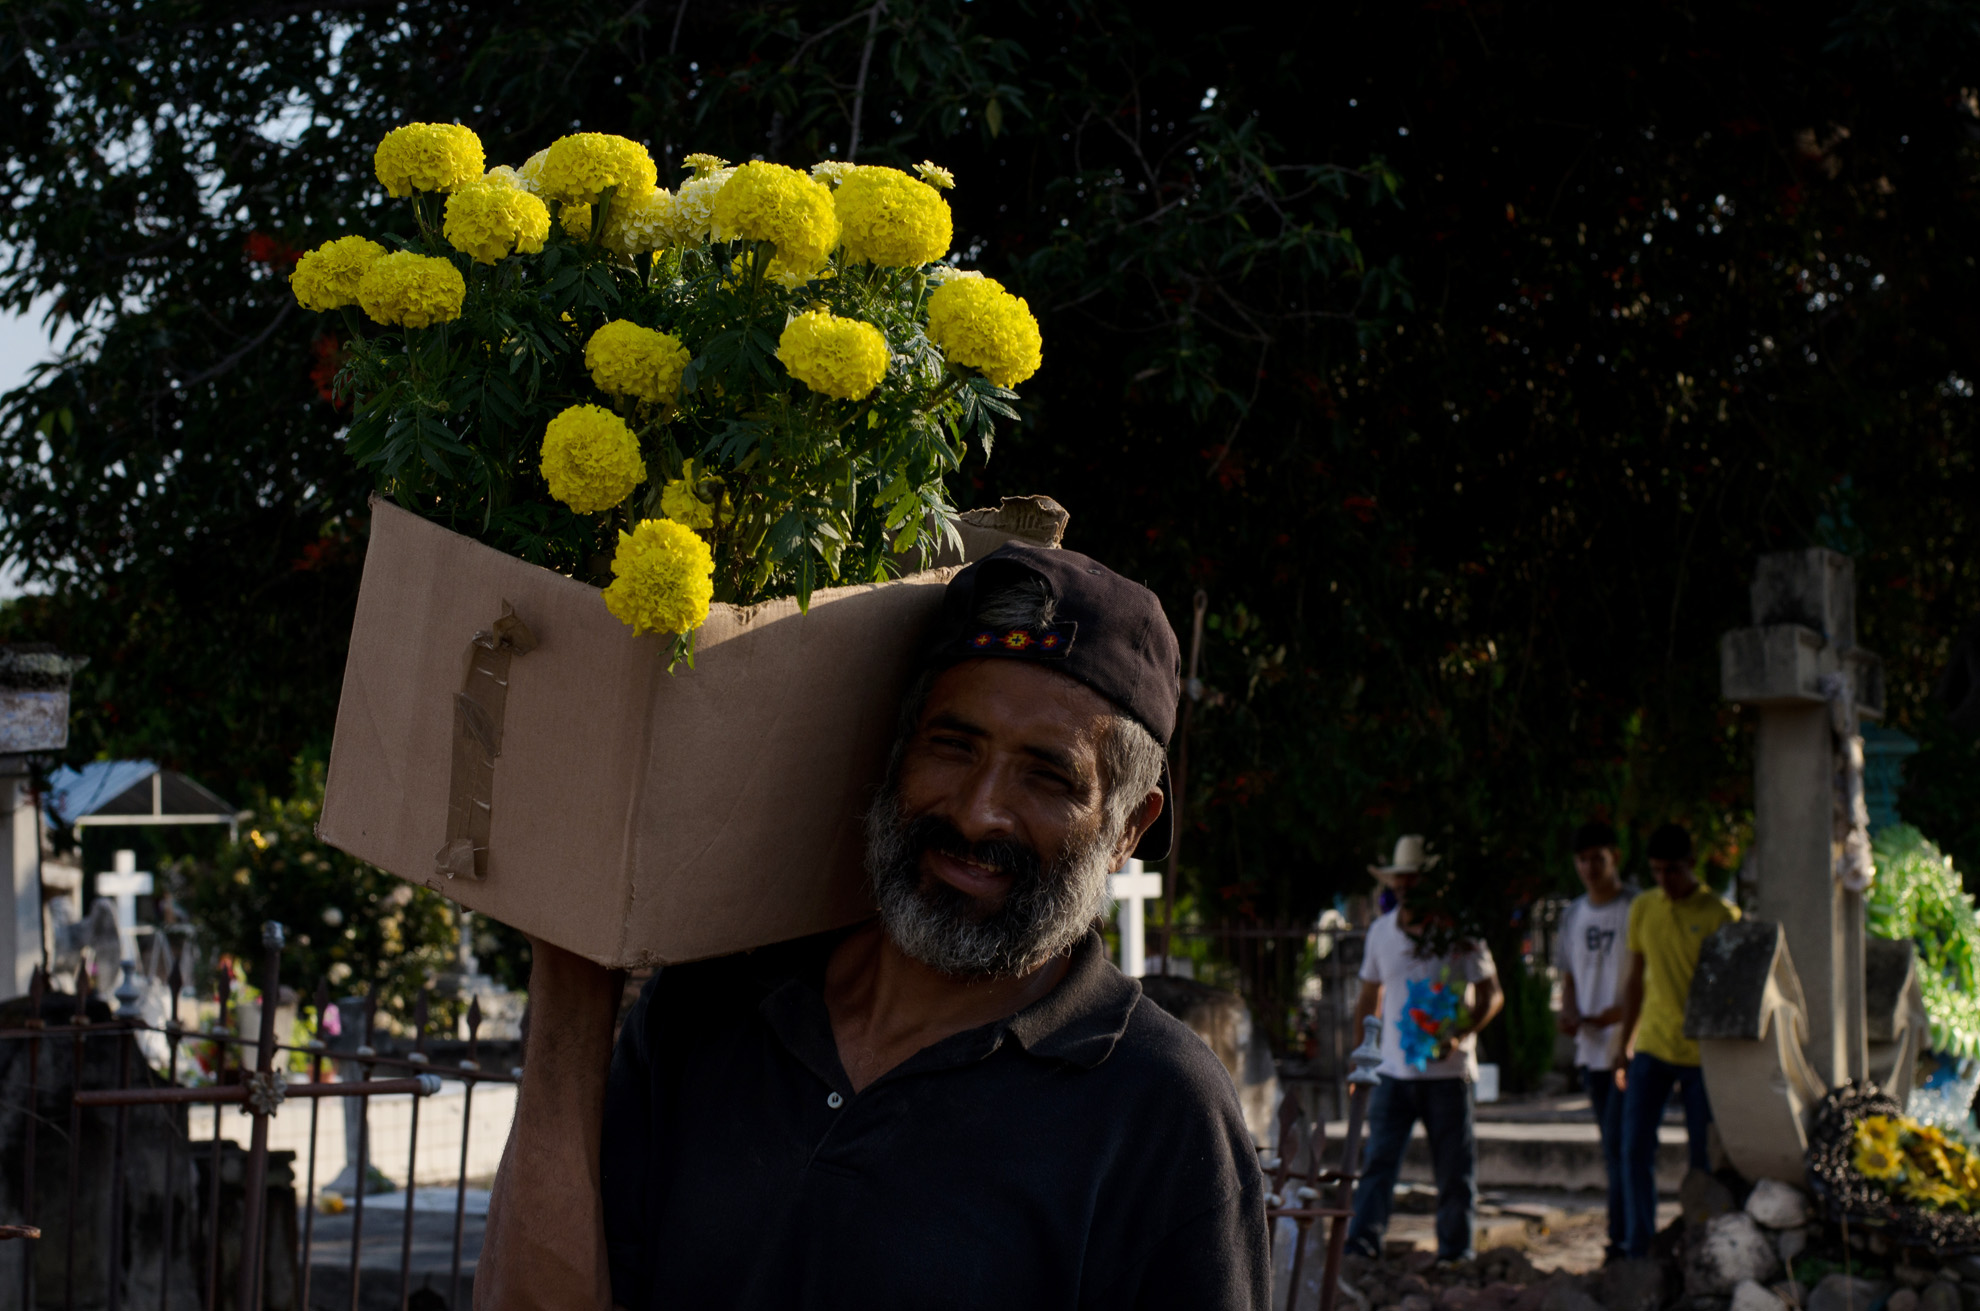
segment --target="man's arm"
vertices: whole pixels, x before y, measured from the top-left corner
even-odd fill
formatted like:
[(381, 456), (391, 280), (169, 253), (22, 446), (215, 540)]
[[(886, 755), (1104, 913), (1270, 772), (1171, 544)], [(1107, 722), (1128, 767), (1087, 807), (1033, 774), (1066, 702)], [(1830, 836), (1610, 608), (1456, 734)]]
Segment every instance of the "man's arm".
[(612, 1305), (600, 1187), (600, 1158), (604, 1095), (623, 976), (549, 944), (532, 940), (528, 1033), (515, 1118), (493, 1188), (474, 1290), (475, 1311), (539, 1308), (600, 1311)]
[(1474, 982), (1473, 1020), (1457, 1037), (1461, 1038), (1477, 1033), (1494, 1019), (1503, 1007), (1503, 992), (1495, 975)]
[(1582, 1021), (1578, 1005), (1578, 999), (1574, 976), (1570, 972), (1565, 974), (1561, 1009), (1557, 1021), (1558, 1027), (1562, 1033), (1570, 1035), (1576, 1033)]
[(1641, 1015), (1644, 992), (1645, 962), (1642, 953), (1630, 951), (1627, 958), (1620, 1026), (1614, 1040), (1618, 1045), (1617, 1085), (1619, 1089), (1626, 1085), (1626, 1068), (1634, 1053), (1635, 1032)]

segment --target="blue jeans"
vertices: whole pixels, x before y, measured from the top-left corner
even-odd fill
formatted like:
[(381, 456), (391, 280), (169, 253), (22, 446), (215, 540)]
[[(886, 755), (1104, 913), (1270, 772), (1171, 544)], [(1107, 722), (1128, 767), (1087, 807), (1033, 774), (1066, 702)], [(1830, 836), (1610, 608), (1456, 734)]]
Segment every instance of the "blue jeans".
[(1349, 1251), (1379, 1257), (1393, 1205), (1393, 1191), (1414, 1125), (1420, 1119), (1424, 1124), (1438, 1190), (1436, 1229), (1439, 1259), (1464, 1259), (1473, 1255), (1473, 1222), (1476, 1203), (1476, 1159), (1473, 1124), (1473, 1090), (1467, 1079), (1397, 1079), (1384, 1074), (1370, 1099), (1367, 1145), (1346, 1241)]
[(1707, 1143), (1712, 1114), (1700, 1066), (1675, 1065), (1639, 1051), (1630, 1061), (1622, 1114), (1623, 1130), (1622, 1158), (1626, 1180), (1627, 1255), (1632, 1258), (1648, 1258), (1656, 1231), (1656, 1203), (1655, 1163), (1658, 1152), (1658, 1128), (1674, 1087), (1682, 1090), (1691, 1168), (1709, 1170)]
[(1627, 1245), (1627, 1211), (1623, 1157), (1623, 1116), (1625, 1096), (1615, 1088), (1613, 1069), (1590, 1069), (1583, 1070), (1585, 1086), (1599, 1133), (1607, 1180), (1608, 1232), (1608, 1250), (1613, 1255), (1623, 1255)]

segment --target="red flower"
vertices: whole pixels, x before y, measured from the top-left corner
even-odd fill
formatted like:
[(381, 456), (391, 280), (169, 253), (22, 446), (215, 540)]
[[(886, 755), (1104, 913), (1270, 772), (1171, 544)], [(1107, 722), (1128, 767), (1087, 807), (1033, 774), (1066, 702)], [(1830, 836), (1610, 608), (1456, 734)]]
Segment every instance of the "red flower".
[(295, 263), (301, 252), (289, 246), (277, 238), (258, 232), (253, 232), (244, 240), (244, 249), (249, 261), (275, 266), (283, 266)]

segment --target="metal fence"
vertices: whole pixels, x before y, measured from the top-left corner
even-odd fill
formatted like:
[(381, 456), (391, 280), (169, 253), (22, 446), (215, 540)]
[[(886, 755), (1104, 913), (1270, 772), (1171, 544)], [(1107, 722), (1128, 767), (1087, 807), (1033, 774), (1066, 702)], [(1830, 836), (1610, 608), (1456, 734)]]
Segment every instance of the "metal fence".
[[(210, 1142), (193, 1142), (175, 1115), (166, 1148), (164, 1230), (158, 1269), (159, 1311), (169, 1311), (188, 1278), (195, 1279), (205, 1311), (262, 1311), (270, 1285), (269, 1239), (275, 1220), (268, 1183), (270, 1121), (290, 1099), (306, 1100), (310, 1122), (297, 1270), (284, 1272), (308, 1309), (315, 1237), (318, 1121), (325, 1099), (411, 1095), (398, 1301), (402, 1311), (411, 1303), (419, 1107), (443, 1086), (428, 1049), (430, 1016), (424, 992), (416, 1005), (412, 1051), (399, 1057), (373, 1047), (376, 997), (367, 997), (360, 1043), (352, 1051), (332, 1053), (324, 1028), (329, 990), (318, 983), (315, 1037), (301, 1045), (276, 1041), (284, 936), (281, 924), (264, 925), (258, 1035), (237, 1035), (227, 1026), (233, 982), (224, 970), (217, 983), (218, 1023), (204, 1031), (179, 1023), (182, 978), (176, 964), (170, 976), (171, 1018), (162, 1025), (147, 1024), (128, 1003), (109, 1021), (89, 1021), (91, 981), (85, 968), (77, 972), (74, 1012), (68, 1024), (43, 1023), (47, 981), (37, 969), (30, 991), (30, 1017), (22, 1028), (0, 1030), (0, 1039), (22, 1043), (26, 1062), (25, 1141), (19, 1164), (19, 1221), (0, 1225), (0, 1241), (62, 1246), (61, 1295), (42, 1304), (77, 1307), (78, 1268), (86, 1109), (112, 1109), (106, 1307), (121, 1311), (132, 1258), (122, 1248), (129, 1231), (126, 1188), (129, 1113), (140, 1107), (236, 1106), (251, 1118), (231, 1303), (224, 1298), (221, 1209), (222, 1118), (216, 1113)], [(56, 1044), (69, 1044), (74, 1082), (66, 1129), (68, 1167), (59, 1196), (43, 1196), (36, 1177), (37, 1135), (43, 1130), (37, 1109), (44, 1054)], [(445, 1072), (465, 1085), (460, 1165), (456, 1179), (448, 1308), (460, 1307), (473, 1093), (481, 1083), (515, 1084), (521, 1071), (482, 1070), (479, 1063), (479, 1002), (469, 1003), (465, 1056)], [(192, 1271), (175, 1270), (173, 1190), (196, 1178), (195, 1152), (207, 1155), (200, 1223), (206, 1241)], [(370, 1159), (369, 1116), (363, 1116), (356, 1153), (357, 1187), (351, 1208), (350, 1308), (360, 1307), (366, 1184)], [(162, 1036), (168, 1052), (162, 1085), (133, 1086), (135, 1039), (145, 1031)], [(191, 1040), (210, 1042), (219, 1053), (210, 1087), (180, 1084), (181, 1050)], [(107, 1088), (82, 1088), (89, 1044), (117, 1042), (117, 1085)], [(37, 1264), (31, 1252), (21, 1263), (18, 1306), (37, 1307)], [(354, 1081), (325, 1081), (326, 1060), (355, 1062), (362, 1076)], [(291, 1054), (300, 1054), (308, 1069), (300, 1082), (290, 1078)]]

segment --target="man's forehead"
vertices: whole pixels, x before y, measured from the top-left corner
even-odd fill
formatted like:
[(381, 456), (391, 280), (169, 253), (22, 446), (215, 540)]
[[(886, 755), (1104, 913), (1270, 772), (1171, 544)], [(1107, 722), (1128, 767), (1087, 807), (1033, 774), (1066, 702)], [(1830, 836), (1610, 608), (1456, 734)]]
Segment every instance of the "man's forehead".
[(1003, 660), (973, 660), (944, 669), (932, 685), (922, 713), (925, 724), (938, 715), (963, 717), (983, 731), (1047, 735), (1067, 744), (1095, 741), (1102, 726), (1116, 711), (1106, 699), (1084, 685), (1043, 665)]

